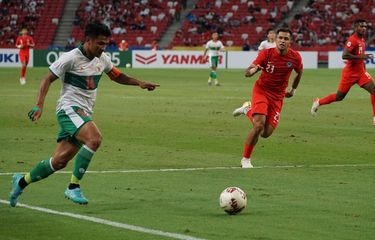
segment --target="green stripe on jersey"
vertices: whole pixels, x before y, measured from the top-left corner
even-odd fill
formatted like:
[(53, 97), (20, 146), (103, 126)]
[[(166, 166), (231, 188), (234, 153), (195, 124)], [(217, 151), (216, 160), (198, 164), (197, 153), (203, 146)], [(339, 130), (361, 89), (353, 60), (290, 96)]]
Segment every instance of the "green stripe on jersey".
[(213, 50), (220, 50), (220, 47), (211, 47), (208, 49)]
[(99, 83), (99, 81), (102, 75), (84, 76), (77, 75), (73, 73), (67, 72), (65, 74), (64, 82), (72, 85), (76, 87), (87, 90), (93, 90), (97, 88)]

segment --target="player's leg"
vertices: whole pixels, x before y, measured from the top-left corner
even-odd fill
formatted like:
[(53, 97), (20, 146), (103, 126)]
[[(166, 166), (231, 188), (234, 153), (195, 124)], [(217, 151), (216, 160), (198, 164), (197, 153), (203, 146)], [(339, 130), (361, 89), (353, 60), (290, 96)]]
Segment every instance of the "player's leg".
[(212, 57), (212, 65), (211, 78), (214, 80), (215, 86), (220, 86), (220, 84), (217, 77), (217, 73), (218, 59), (220, 57), (216, 56), (214, 57)]
[(320, 99), (318, 98), (314, 99), (311, 109), (311, 113), (314, 117), (316, 115), (319, 108), (324, 105), (330, 104), (330, 103), (343, 100), (349, 91), (350, 89), (357, 80), (357, 79), (352, 78), (344, 76), (344, 73), (338, 87), (338, 91), (336, 93), (332, 93)]
[[(359, 82), (360, 86), (366, 90), (370, 93), (370, 98), (372, 106), (373, 114), (373, 124), (375, 127), (375, 85), (372, 78), (370, 74), (366, 72)], [(366, 82), (362, 84), (361, 83), (361, 82)]]
[(79, 150), (75, 159), (73, 171), (70, 183), (68, 187), (65, 192), (65, 196), (73, 201), (73, 202), (81, 204), (86, 204), (89, 202), (83, 195), (80, 188), (80, 183), (90, 163), (92, 158), (96, 151), (99, 147), (101, 143), (102, 138), (101, 134), (99, 130), (93, 121), (89, 121), (82, 126), (75, 137), (78, 141), (84, 144)]
[(27, 58), (26, 54), (20, 53), (19, 56), (21, 65), (21, 69), (20, 78), (19, 80), (21, 85), (27, 84), (26, 83), (25, 75), (26, 73), (26, 67), (27, 65), (26, 56)]
[(253, 167), (251, 163), (251, 156), (254, 148), (258, 141), (259, 137), (263, 132), (265, 128), (266, 119), (266, 115), (260, 114), (254, 114), (252, 117), (252, 121), (253, 127), (249, 133), (245, 141), (244, 149), (243, 153), (243, 157), (241, 161), (242, 168), (251, 168)]
[(15, 174), (13, 177), (13, 184), (9, 199), (11, 206), (16, 206), (18, 198), (22, 193), (24, 188), (30, 184), (46, 178), (52, 174), (56, 171), (61, 169), (65, 167), (69, 160), (71, 160), (77, 152), (79, 148), (75, 145), (69, 142), (63, 140), (58, 143), (54, 153), (50, 159), (40, 161), (27, 175)]

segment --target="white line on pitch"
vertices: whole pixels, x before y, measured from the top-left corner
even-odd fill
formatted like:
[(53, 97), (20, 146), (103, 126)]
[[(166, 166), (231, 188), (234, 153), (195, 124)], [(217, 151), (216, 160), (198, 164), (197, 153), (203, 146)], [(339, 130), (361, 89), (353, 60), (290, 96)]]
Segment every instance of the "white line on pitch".
[[(58, 211), (46, 208), (34, 206), (18, 203), (16, 207), (20, 207), (29, 209), (50, 214), (64, 216), (81, 220), (83, 220), (100, 224), (128, 230), (133, 231), (140, 232), (152, 235), (156, 235), (175, 239), (188, 240), (204, 240), (204, 239), (176, 233), (168, 232), (146, 228), (145, 227), (137, 226), (119, 222), (116, 222), (100, 218), (83, 215), (67, 212), (62, 211)], [(0, 203), (9, 205), (9, 201), (7, 201), (0, 199)]]
[[(160, 172), (167, 172), (190, 171), (194, 171), (217, 170), (223, 170), (238, 169), (242, 169), (239, 167), (235, 167), (225, 166), (223, 167), (209, 167), (187, 168), (181, 168), (159, 169), (144, 169), (122, 170), (97, 170), (87, 171), (86, 173), (96, 174), (117, 173), (137, 173)], [(322, 165), (280, 165), (270, 166), (255, 166), (254, 169), (263, 169), (267, 168), (271, 169), (284, 168), (327, 168), (358, 167), (375, 167), (375, 164), (338, 164), (326, 165), (320, 164)], [(0, 176), (5, 175), (12, 175), (16, 172), (0, 172)], [(66, 174), (71, 174), (71, 171), (59, 171), (55, 173)], [(20, 172), (25, 174), (27, 172)]]

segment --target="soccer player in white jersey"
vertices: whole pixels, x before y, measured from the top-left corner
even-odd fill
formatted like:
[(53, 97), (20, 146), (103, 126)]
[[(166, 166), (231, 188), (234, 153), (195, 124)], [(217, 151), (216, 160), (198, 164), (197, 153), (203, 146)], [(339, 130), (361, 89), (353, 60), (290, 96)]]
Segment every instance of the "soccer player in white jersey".
[(219, 60), (219, 51), (225, 51), (224, 45), (222, 43), (219, 39), (219, 36), (217, 32), (212, 33), (212, 40), (211, 40), (206, 43), (205, 50), (203, 55), (203, 59), (205, 59), (208, 51), (209, 62), (211, 70), (210, 75), (208, 81), (208, 85), (211, 86), (212, 84), (212, 80), (213, 80), (216, 86), (221, 86), (220, 85), (217, 78), (217, 74), (216, 72)]
[(261, 43), (258, 48), (259, 51), (266, 49), (273, 48), (277, 47), (276, 46), (275, 40), (276, 34), (274, 30), (273, 29), (269, 29), (267, 32), (267, 39), (261, 42)]
[(57, 138), (57, 146), (50, 159), (43, 160), (36, 165), (30, 172), (25, 175), (17, 174), (13, 175), (12, 190), (9, 197), (10, 205), (14, 207), (17, 203), (18, 198), (21, 194), (26, 186), (43, 179), (66, 166), (71, 159), (76, 156), (70, 183), (68, 187), (65, 191), (65, 197), (76, 203), (87, 205), (88, 201), (81, 192), (80, 182), (93, 156), (101, 144), (102, 138), (101, 134), (91, 117), (96, 97), (96, 90), (103, 71), (108, 75), (110, 79), (117, 83), (127, 85), (136, 85), (143, 89), (153, 90), (160, 85), (157, 84), (141, 81), (121, 73), (112, 63), (109, 57), (103, 52), (106, 48), (109, 42), (111, 34), (109, 29), (106, 25), (99, 23), (90, 23), (86, 26), (84, 35), (85, 39), (83, 44), (69, 52), (62, 54), (49, 68), (50, 72), (42, 79), (38, 93), (36, 106), (32, 108), (28, 115), (32, 121), (37, 121), (42, 115), (44, 102), (50, 85), (59, 77), (62, 81), (62, 87), (56, 110), (57, 120), (60, 126), (60, 131)]

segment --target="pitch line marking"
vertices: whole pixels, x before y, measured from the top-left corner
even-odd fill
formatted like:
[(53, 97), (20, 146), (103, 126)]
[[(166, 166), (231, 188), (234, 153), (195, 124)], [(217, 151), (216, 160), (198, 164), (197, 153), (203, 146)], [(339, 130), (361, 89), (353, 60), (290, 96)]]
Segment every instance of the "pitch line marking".
[[(121, 173), (137, 173), (160, 172), (169, 172), (190, 171), (194, 171), (217, 170), (224, 170), (237, 169), (241, 169), (241, 167), (232, 167), (228, 166), (226, 167), (209, 167), (187, 168), (181, 168), (159, 169), (144, 169), (122, 170), (98, 170), (86, 171), (86, 173), (93, 174)], [(313, 165), (287, 165), (265, 166), (256, 166), (252, 169), (265, 169), (270, 168), (268, 169), (289, 168), (331, 168), (354, 167), (375, 167), (375, 164), (368, 163), (370, 164), (339, 164), (325, 165), (321, 164)], [(4, 172), (0, 172), (0, 176), (7, 175), (11, 175), (15, 174), (16, 172)], [(71, 171), (57, 171), (56, 174), (71, 174)], [(28, 172), (17, 172), (17, 173), (21, 173), (25, 174)]]
[[(152, 229), (147, 228), (139, 226), (118, 222), (108, 220), (100, 218), (94, 217), (78, 214), (67, 212), (62, 211), (58, 211), (46, 208), (40, 207), (24, 204), (18, 203), (16, 207), (20, 207), (33, 210), (50, 214), (55, 215), (63, 216), (96, 223), (100, 224), (128, 230), (133, 231), (144, 233), (152, 235), (156, 235), (175, 239), (186, 240), (205, 240), (205, 239), (193, 237), (191, 236), (175, 233)], [(9, 205), (9, 201), (4, 200), (0, 199), (0, 203)]]

